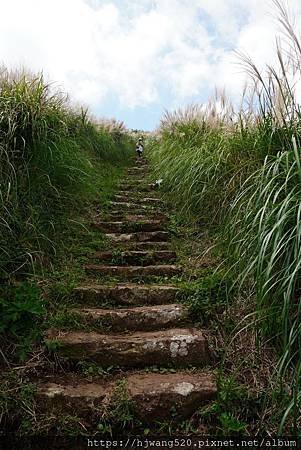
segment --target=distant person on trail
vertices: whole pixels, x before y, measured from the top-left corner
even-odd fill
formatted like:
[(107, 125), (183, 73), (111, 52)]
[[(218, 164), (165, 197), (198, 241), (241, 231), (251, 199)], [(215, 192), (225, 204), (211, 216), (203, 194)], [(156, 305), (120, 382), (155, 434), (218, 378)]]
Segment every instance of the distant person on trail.
[(142, 154), (144, 150), (144, 146), (142, 138), (139, 138), (136, 144), (136, 152), (138, 157), (141, 158)]

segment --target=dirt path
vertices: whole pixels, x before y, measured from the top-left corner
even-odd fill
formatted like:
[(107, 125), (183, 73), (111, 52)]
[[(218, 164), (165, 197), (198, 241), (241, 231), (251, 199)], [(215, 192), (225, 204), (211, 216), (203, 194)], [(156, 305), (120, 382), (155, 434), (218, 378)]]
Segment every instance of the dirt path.
[[(69, 331), (54, 329), (47, 331), (46, 340), (55, 350), (55, 357), (67, 360), (71, 366), (80, 362), (99, 366), (104, 369), (118, 368), (119, 372), (110, 376), (86, 377), (71, 370), (63, 376), (47, 376), (38, 384), (37, 397), (40, 406), (50, 414), (64, 414), (84, 418), (86, 426), (91, 429), (105, 418), (114, 420), (110, 406), (126, 401), (135, 417), (143, 424), (167, 420), (172, 416), (181, 419), (190, 417), (198, 408), (216, 396), (216, 381), (210, 370), (210, 354), (205, 334), (191, 324), (186, 306), (177, 302), (178, 290), (168, 279), (181, 275), (182, 269), (177, 263), (177, 256), (170, 243), (170, 236), (166, 228), (167, 218), (164, 213), (164, 206), (157, 192), (145, 181), (148, 168), (144, 160), (128, 170), (128, 175), (111, 205), (111, 210), (105, 221), (93, 223), (93, 227), (105, 232), (110, 246), (109, 250), (96, 252), (85, 266), (90, 282), (75, 289), (76, 304), (70, 311), (83, 326), (79, 329)], [(166, 373), (148, 371), (149, 366), (166, 367)]]

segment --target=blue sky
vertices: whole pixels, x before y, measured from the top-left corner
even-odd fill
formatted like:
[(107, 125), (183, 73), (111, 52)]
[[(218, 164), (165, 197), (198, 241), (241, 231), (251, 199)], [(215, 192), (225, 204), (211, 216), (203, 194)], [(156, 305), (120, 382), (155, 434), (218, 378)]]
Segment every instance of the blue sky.
[[(46, 77), (68, 92), (74, 102), (88, 106), (93, 115), (99, 117), (114, 117), (125, 122), (128, 127), (151, 130), (157, 126), (164, 111), (182, 107), (190, 103), (206, 103), (214, 93), (215, 88), (224, 89), (233, 102), (239, 102), (245, 78), (233, 50), (240, 50), (249, 54), (260, 67), (275, 62), (275, 35), (280, 33), (272, 0), (25, 0), (0, 0), (1, 16), (0, 43), (0, 62), (10, 68), (24, 66), (33, 71), (43, 71)], [(297, 26), (301, 24), (301, 2), (297, 0), (288, 0), (287, 4), (296, 16)]]

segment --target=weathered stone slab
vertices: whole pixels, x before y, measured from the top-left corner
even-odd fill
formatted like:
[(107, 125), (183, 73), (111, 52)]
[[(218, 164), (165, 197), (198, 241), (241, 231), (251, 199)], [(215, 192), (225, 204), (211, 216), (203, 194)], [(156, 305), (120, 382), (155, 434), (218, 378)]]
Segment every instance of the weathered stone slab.
[(163, 226), (163, 222), (160, 220), (151, 220), (143, 219), (145, 220), (133, 222), (135, 221), (126, 222), (128, 221), (109, 221), (105, 222), (101, 221), (97, 222), (93, 222), (91, 225), (92, 227), (105, 232), (117, 233), (128, 232), (135, 232), (142, 231), (140, 232), (156, 231), (160, 231)]
[(148, 169), (147, 167), (134, 167), (132, 168), (127, 171), (128, 175), (142, 175), (147, 173)]
[(87, 272), (91, 272), (96, 273), (100, 275), (121, 277), (125, 279), (132, 279), (138, 277), (159, 276), (170, 277), (178, 275), (182, 273), (182, 269), (181, 266), (171, 265), (159, 265), (137, 266), (121, 266), (107, 265), (89, 264), (85, 264), (84, 267)]
[(146, 251), (134, 251), (129, 250), (127, 251), (122, 251), (117, 253), (112, 251), (102, 251), (96, 252), (88, 257), (94, 260), (109, 261), (118, 262), (119, 265), (124, 264), (148, 265), (153, 264), (160, 262), (165, 261), (171, 262), (176, 260), (176, 252), (172, 251), (165, 250), (153, 251), (150, 250)]
[(116, 194), (113, 199), (117, 202), (130, 202), (134, 203), (138, 202), (139, 204), (143, 203), (144, 204), (153, 203), (158, 204), (156, 203), (160, 203), (163, 201), (159, 198), (153, 197), (142, 197), (140, 196), (139, 191), (133, 192), (134, 191), (126, 193), (120, 194)]
[(154, 190), (154, 184), (142, 184), (144, 180), (140, 180), (140, 183), (135, 183), (137, 182), (131, 183), (124, 183), (120, 185), (120, 191), (142, 192), (149, 192)]
[(154, 304), (164, 304), (174, 302), (176, 298), (178, 291), (176, 287), (168, 285), (144, 285), (129, 283), (123, 283), (112, 286), (106, 285), (100, 285), (94, 284), (85, 286), (81, 286), (74, 289), (74, 293), (75, 297), (80, 303), (84, 303), (88, 305), (98, 305), (106, 301), (112, 302), (121, 305), (139, 305), (143, 304), (147, 305)]
[(129, 234), (123, 233), (107, 233), (106, 236), (109, 239), (114, 242), (125, 242), (132, 241), (141, 242), (162, 241), (164, 242), (169, 240), (170, 236), (168, 232), (164, 231), (155, 231), (151, 232), (141, 232), (127, 233)]
[(132, 210), (136, 211), (143, 210), (151, 210), (150, 208), (154, 205), (138, 203), (132, 202), (124, 202), (118, 201), (120, 202), (114, 201), (112, 201), (111, 204), (112, 207), (120, 209)]
[(105, 367), (111, 366), (130, 367), (144, 367), (152, 365), (167, 366), (185, 366), (189, 364), (196, 366), (201, 366), (207, 364), (210, 358), (206, 339), (199, 329), (177, 328), (162, 331), (150, 332), (138, 332), (130, 334), (101, 334), (94, 332), (62, 332), (54, 330), (50, 330), (46, 335), (46, 341), (56, 341), (58, 345), (56, 352), (60, 355), (74, 361), (91, 361)]
[[(144, 423), (152, 423), (156, 420), (169, 420), (172, 412), (176, 419), (184, 419), (189, 417), (200, 407), (215, 397), (217, 392), (216, 380), (213, 374), (205, 372), (191, 374), (186, 372), (179, 372), (174, 374), (138, 373), (127, 376), (124, 388), (134, 414)], [(101, 415), (105, 408), (110, 408), (110, 404), (114, 401), (114, 394), (117, 384), (113, 381), (97, 381), (89, 382), (78, 376), (71, 379), (61, 379), (43, 380), (37, 385), (36, 400), (38, 409), (48, 413), (57, 415), (61, 413), (93, 419), (93, 416)]]
[(142, 242), (128, 241), (126, 242), (120, 243), (120, 246), (125, 249), (138, 250), (136, 251), (153, 250), (168, 250), (171, 248), (171, 244), (168, 242), (159, 242), (155, 241), (151, 242)]
[(143, 222), (147, 220), (160, 220), (163, 225), (168, 219), (168, 218), (165, 213), (155, 212), (146, 212), (145, 210), (141, 212), (136, 214), (136, 213), (125, 212), (121, 210), (114, 210), (110, 211), (109, 216), (110, 217), (115, 221), (138, 222)]
[(97, 414), (97, 410), (103, 408), (103, 403), (105, 399), (111, 396), (113, 385), (107, 382), (90, 383), (77, 377), (70, 378), (64, 380), (59, 380), (45, 381), (38, 384), (36, 394), (36, 399), (39, 409), (51, 413), (55, 412), (56, 414), (65, 413), (75, 416), (88, 417), (91, 419), (91, 415)]
[(104, 326), (109, 327), (110, 331), (120, 331), (133, 330), (131, 331), (159, 330), (168, 327), (173, 327), (181, 325), (188, 322), (188, 310), (183, 304), (167, 304), (169, 305), (145, 306), (133, 308), (121, 309), (102, 309), (90, 308), (74, 309), (70, 311), (76, 315), (86, 324), (95, 326), (99, 325), (100, 329)]
[(182, 372), (171, 374), (136, 374), (129, 376), (127, 385), (128, 395), (132, 402), (132, 406), (140, 420), (144, 422), (152, 423), (157, 420), (169, 419), (172, 412), (180, 419), (188, 418), (201, 406), (216, 396), (217, 388), (215, 377), (210, 373), (205, 373), (191, 374)]

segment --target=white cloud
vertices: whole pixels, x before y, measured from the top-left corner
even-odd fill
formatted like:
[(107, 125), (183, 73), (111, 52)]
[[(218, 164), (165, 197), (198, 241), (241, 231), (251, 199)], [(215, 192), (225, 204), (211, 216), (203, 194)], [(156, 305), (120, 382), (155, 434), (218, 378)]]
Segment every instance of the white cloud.
[[(11, 67), (23, 65), (33, 70), (43, 70), (49, 77), (65, 87), (74, 99), (91, 105), (95, 109), (110, 95), (117, 97), (122, 107), (153, 106), (159, 99), (161, 86), (168, 87), (171, 103), (184, 103), (194, 97), (205, 97), (212, 93), (215, 85), (226, 88), (233, 97), (238, 97), (245, 77), (235, 63), (232, 49), (240, 49), (250, 54), (259, 66), (275, 61), (274, 42), (278, 26), (273, 15), (273, 8), (270, 0), (150, 0), (25, 0), (0, 0), (1, 19), (0, 40), (0, 62)], [(297, 14), (297, 23), (301, 23), (301, 7), (299, 0), (291, 0), (289, 4)]]

